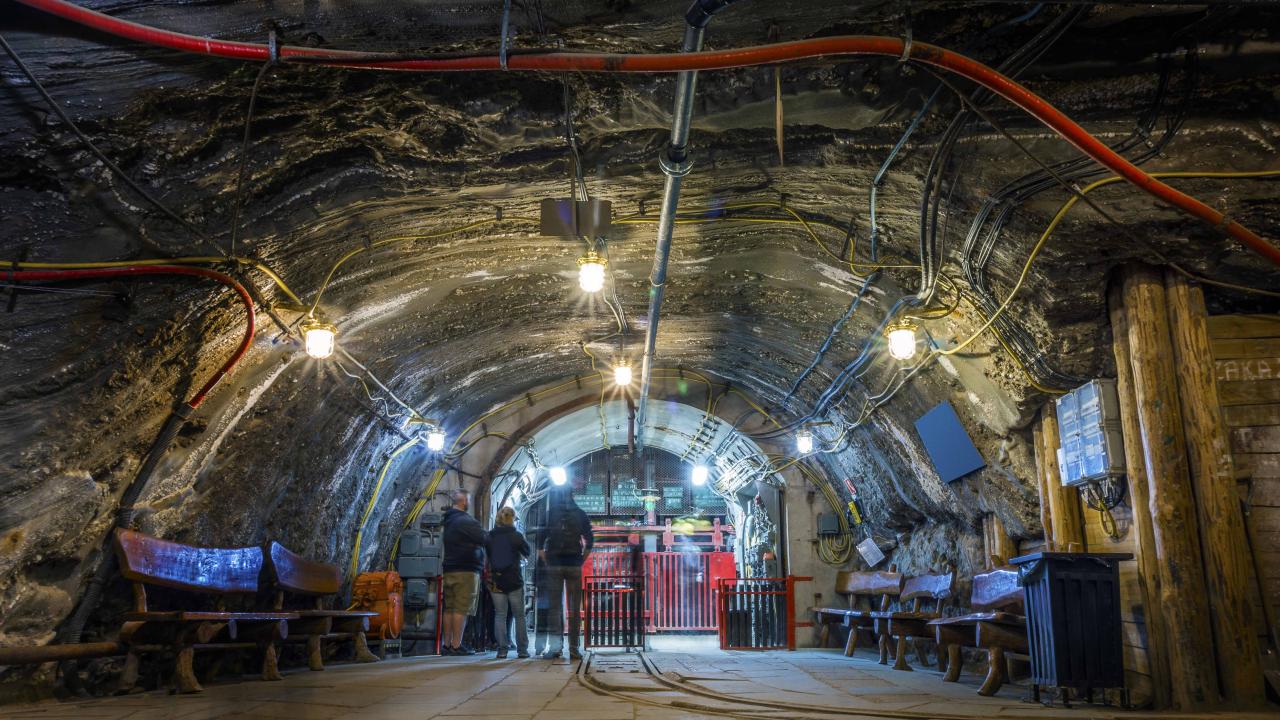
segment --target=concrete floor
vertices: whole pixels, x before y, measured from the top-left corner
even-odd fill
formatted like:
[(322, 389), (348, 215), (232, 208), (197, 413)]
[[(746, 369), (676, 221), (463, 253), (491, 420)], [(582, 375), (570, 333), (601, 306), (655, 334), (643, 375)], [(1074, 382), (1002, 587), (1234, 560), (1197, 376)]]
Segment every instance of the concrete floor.
[[(981, 698), (974, 693), (980, 678), (968, 675), (959, 684), (942, 683), (937, 671), (898, 672), (877, 664), (869, 654), (850, 659), (835, 650), (757, 653), (723, 653), (696, 639), (660, 642), (659, 649), (645, 654), (662, 678), (644, 673), (638, 655), (611, 651), (599, 652), (591, 665), (593, 690), (579, 682), (577, 662), (532, 660), (495, 660), (491, 654), (469, 658), (398, 658), (371, 665), (334, 665), (324, 672), (292, 671), (279, 683), (250, 680), (209, 685), (203, 694), (186, 696), (151, 693), (89, 701), (44, 703), (0, 708), (0, 716), (8, 720), (121, 720), (233, 718), (416, 720), (432, 718), (490, 718), (494, 720), (679, 720), (716, 717), (784, 718), (789, 719), (837, 717), (847, 720), (862, 718), (1112, 718), (1193, 717), (1123, 711), (1098, 706), (1069, 710), (1025, 703), (1027, 688), (1008, 684), (996, 698)], [(1220, 715), (1235, 718), (1276, 718), (1272, 713)], [(810, 706), (841, 708), (840, 715), (815, 711)], [(743, 700), (781, 703), (779, 707), (746, 704)], [(661, 684), (664, 680), (685, 686), (682, 690)]]

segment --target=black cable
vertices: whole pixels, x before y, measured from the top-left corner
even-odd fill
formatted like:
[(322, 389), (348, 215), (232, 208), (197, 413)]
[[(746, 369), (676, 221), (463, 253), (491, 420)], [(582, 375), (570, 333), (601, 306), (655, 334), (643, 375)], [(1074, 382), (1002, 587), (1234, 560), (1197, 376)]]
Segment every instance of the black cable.
[[(251, 138), (251, 128), (257, 97), (261, 86), (270, 69), (274, 66), (275, 62), (270, 60), (263, 64), (257, 75), (251, 91), (244, 126), (242, 145), (240, 155), (235, 198), (231, 223), (230, 254), (234, 257), (240, 229), (240, 219), (243, 201), (243, 189)], [(274, 41), (274, 32), (272, 36)]]
[(217, 250), (220, 255), (227, 256), (226, 252), (202, 231), (163, 204), (129, 176), (114, 162), (104, 154), (67, 114), (49, 93), (3, 36), (0, 36), (0, 45), (14, 62), (53, 111), (66, 126), (70, 128), (87, 149), (137, 194), (166, 216), (185, 229), (202, 242)]

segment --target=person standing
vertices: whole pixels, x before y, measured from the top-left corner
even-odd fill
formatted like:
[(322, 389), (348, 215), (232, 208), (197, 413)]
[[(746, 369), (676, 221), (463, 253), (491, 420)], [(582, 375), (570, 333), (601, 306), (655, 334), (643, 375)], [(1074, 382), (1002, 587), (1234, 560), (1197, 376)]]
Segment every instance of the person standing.
[(560, 657), (564, 641), (563, 636), (564, 618), (561, 614), (562, 603), (568, 616), (569, 656), (574, 660), (582, 658), (579, 645), (582, 596), (582, 567), (593, 547), (594, 535), (590, 521), (574, 500), (570, 488), (566, 486), (553, 486), (548, 500), (549, 506), (547, 529), (539, 553), (547, 566), (547, 577), (550, 626), (547, 650), (541, 657), (547, 660)]
[(510, 507), (503, 507), (497, 512), (495, 528), (489, 534), (486, 546), (489, 568), (489, 582), (495, 610), (495, 633), (498, 647), (496, 659), (507, 659), (509, 647), (508, 618), (514, 619), (516, 647), (519, 658), (529, 658), (527, 622), (524, 609), (524, 583), (522, 561), (531, 555), (531, 549), (525, 538), (515, 527), (515, 510)]
[(444, 611), (441, 655), (471, 655), (476, 651), (462, 648), (462, 637), (467, 617), (475, 613), (478, 599), (480, 574), (484, 567), (486, 534), (478, 522), (467, 511), (469, 507), (469, 492), (460, 488), (453, 491), (451, 497), (454, 505), (445, 512), (443, 523), (443, 540), (444, 546), (443, 581)]

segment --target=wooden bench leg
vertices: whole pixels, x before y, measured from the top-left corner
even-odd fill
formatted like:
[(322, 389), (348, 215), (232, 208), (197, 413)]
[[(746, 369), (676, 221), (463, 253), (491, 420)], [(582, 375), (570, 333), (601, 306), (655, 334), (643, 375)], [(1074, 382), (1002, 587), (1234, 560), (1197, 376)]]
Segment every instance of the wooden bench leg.
[(818, 648), (826, 648), (829, 642), (831, 625), (820, 619), (820, 635), (818, 641)]
[(943, 679), (946, 682), (958, 682), (962, 668), (961, 651), (961, 647), (956, 644), (948, 644), (946, 647), (946, 673)]
[(268, 640), (261, 644), (263, 655), (262, 672), (261, 676), (263, 681), (280, 681), (284, 679), (278, 668), (278, 652), (274, 641)]
[(916, 655), (922, 667), (931, 667), (932, 664), (928, 656), (926, 641), (917, 638), (912, 641), (916, 652)]
[(988, 672), (983, 684), (977, 693), (984, 696), (990, 696), (996, 694), (1005, 681), (1005, 656), (1004, 649), (999, 646), (988, 648)]
[(370, 651), (367, 642), (366, 636), (364, 632), (357, 632), (354, 636), (355, 661), (365, 663), (378, 662), (379, 658)]
[(844, 650), (844, 656), (849, 657), (853, 656), (857, 641), (858, 628), (855, 626), (849, 626), (849, 633)]
[(306, 644), (307, 648), (308, 666), (311, 671), (322, 671), (325, 669), (323, 659), (321, 635), (309, 635)]
[(899, 635), (896, 644), (896, 653), (895, 662), (892, 667), (897, 670), (904, 671), (912, 671), (912, 668), (907, 664), (906, 656), (908, 636), (904, 635)]
[(115, 694), (120, 695), (129, 694), (134, 690), (139, 676), (140, 662), (140, 654), (135, 650), (131, 648), (126, 655), (125, 664), (121, 674)]
[(889, 637), (885, 632), (878, 635), (878, 642), (879, 656), (878, 663), (882, 665), (888, 664), (889, 644)]
[(179, 694), (201, 693), (203, 688), (196, 678), (193, 665), (194, 655), (194, 648), (189, 645), (177, 647), (174, 674), (174, 683)]

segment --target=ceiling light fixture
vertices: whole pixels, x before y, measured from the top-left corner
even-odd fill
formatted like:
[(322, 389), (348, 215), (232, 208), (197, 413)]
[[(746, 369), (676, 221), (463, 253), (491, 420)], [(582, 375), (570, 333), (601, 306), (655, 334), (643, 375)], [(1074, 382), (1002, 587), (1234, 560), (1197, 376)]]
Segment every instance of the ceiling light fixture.
[(694, 466), (691, 475), (691, 481), (694, 486), (702, 486), (706, 484), (709, 476), (709, 470), (707, 466), (699, 464)]
[(616, 385), (620, 387), (625, 387), (631, 384), (633, 377), (632, 368), (628, 365), (622, 364), (614, 367), (614, 380)]
[(562, 486), (566, 484), (567, 480), (567, 474), (566, 469), (560, 466), (550, 468), (549, 473), (552, 483), (557, 486)]
[(579, 285), (582, 290), (589, 293), (595, 293), (602, 290), (605, 282), (605, 267), (608, 262), (593, 250), (578, 259), (579, 271)]
[(905, 320), (889, 325), (886, 329), (885, 334), (887, 339), (889, 352), (892, 357), (899, 360), (906, 360), (915, 356), (917, 343), (916, 336), (917, 325)]
[(305, 349), (308, 355), (317, 359), (323, 359), (329, 357), (335, 351), (337, 329), (334, 325), (309, 317), (300, 327), (304, 340)]
[(814, 448), (814, 440), (813, 435), (810, 431), (802, 430), (796, 434), (796, 445), (798, 453), (803, 455), (811, 453)]
[(432, 452), (439, 452), (443, 450), (446, 440), (446, 436), (443, 430), (439, 428), (435, 428), (427, 432), (426, 437), (427, 448)]

